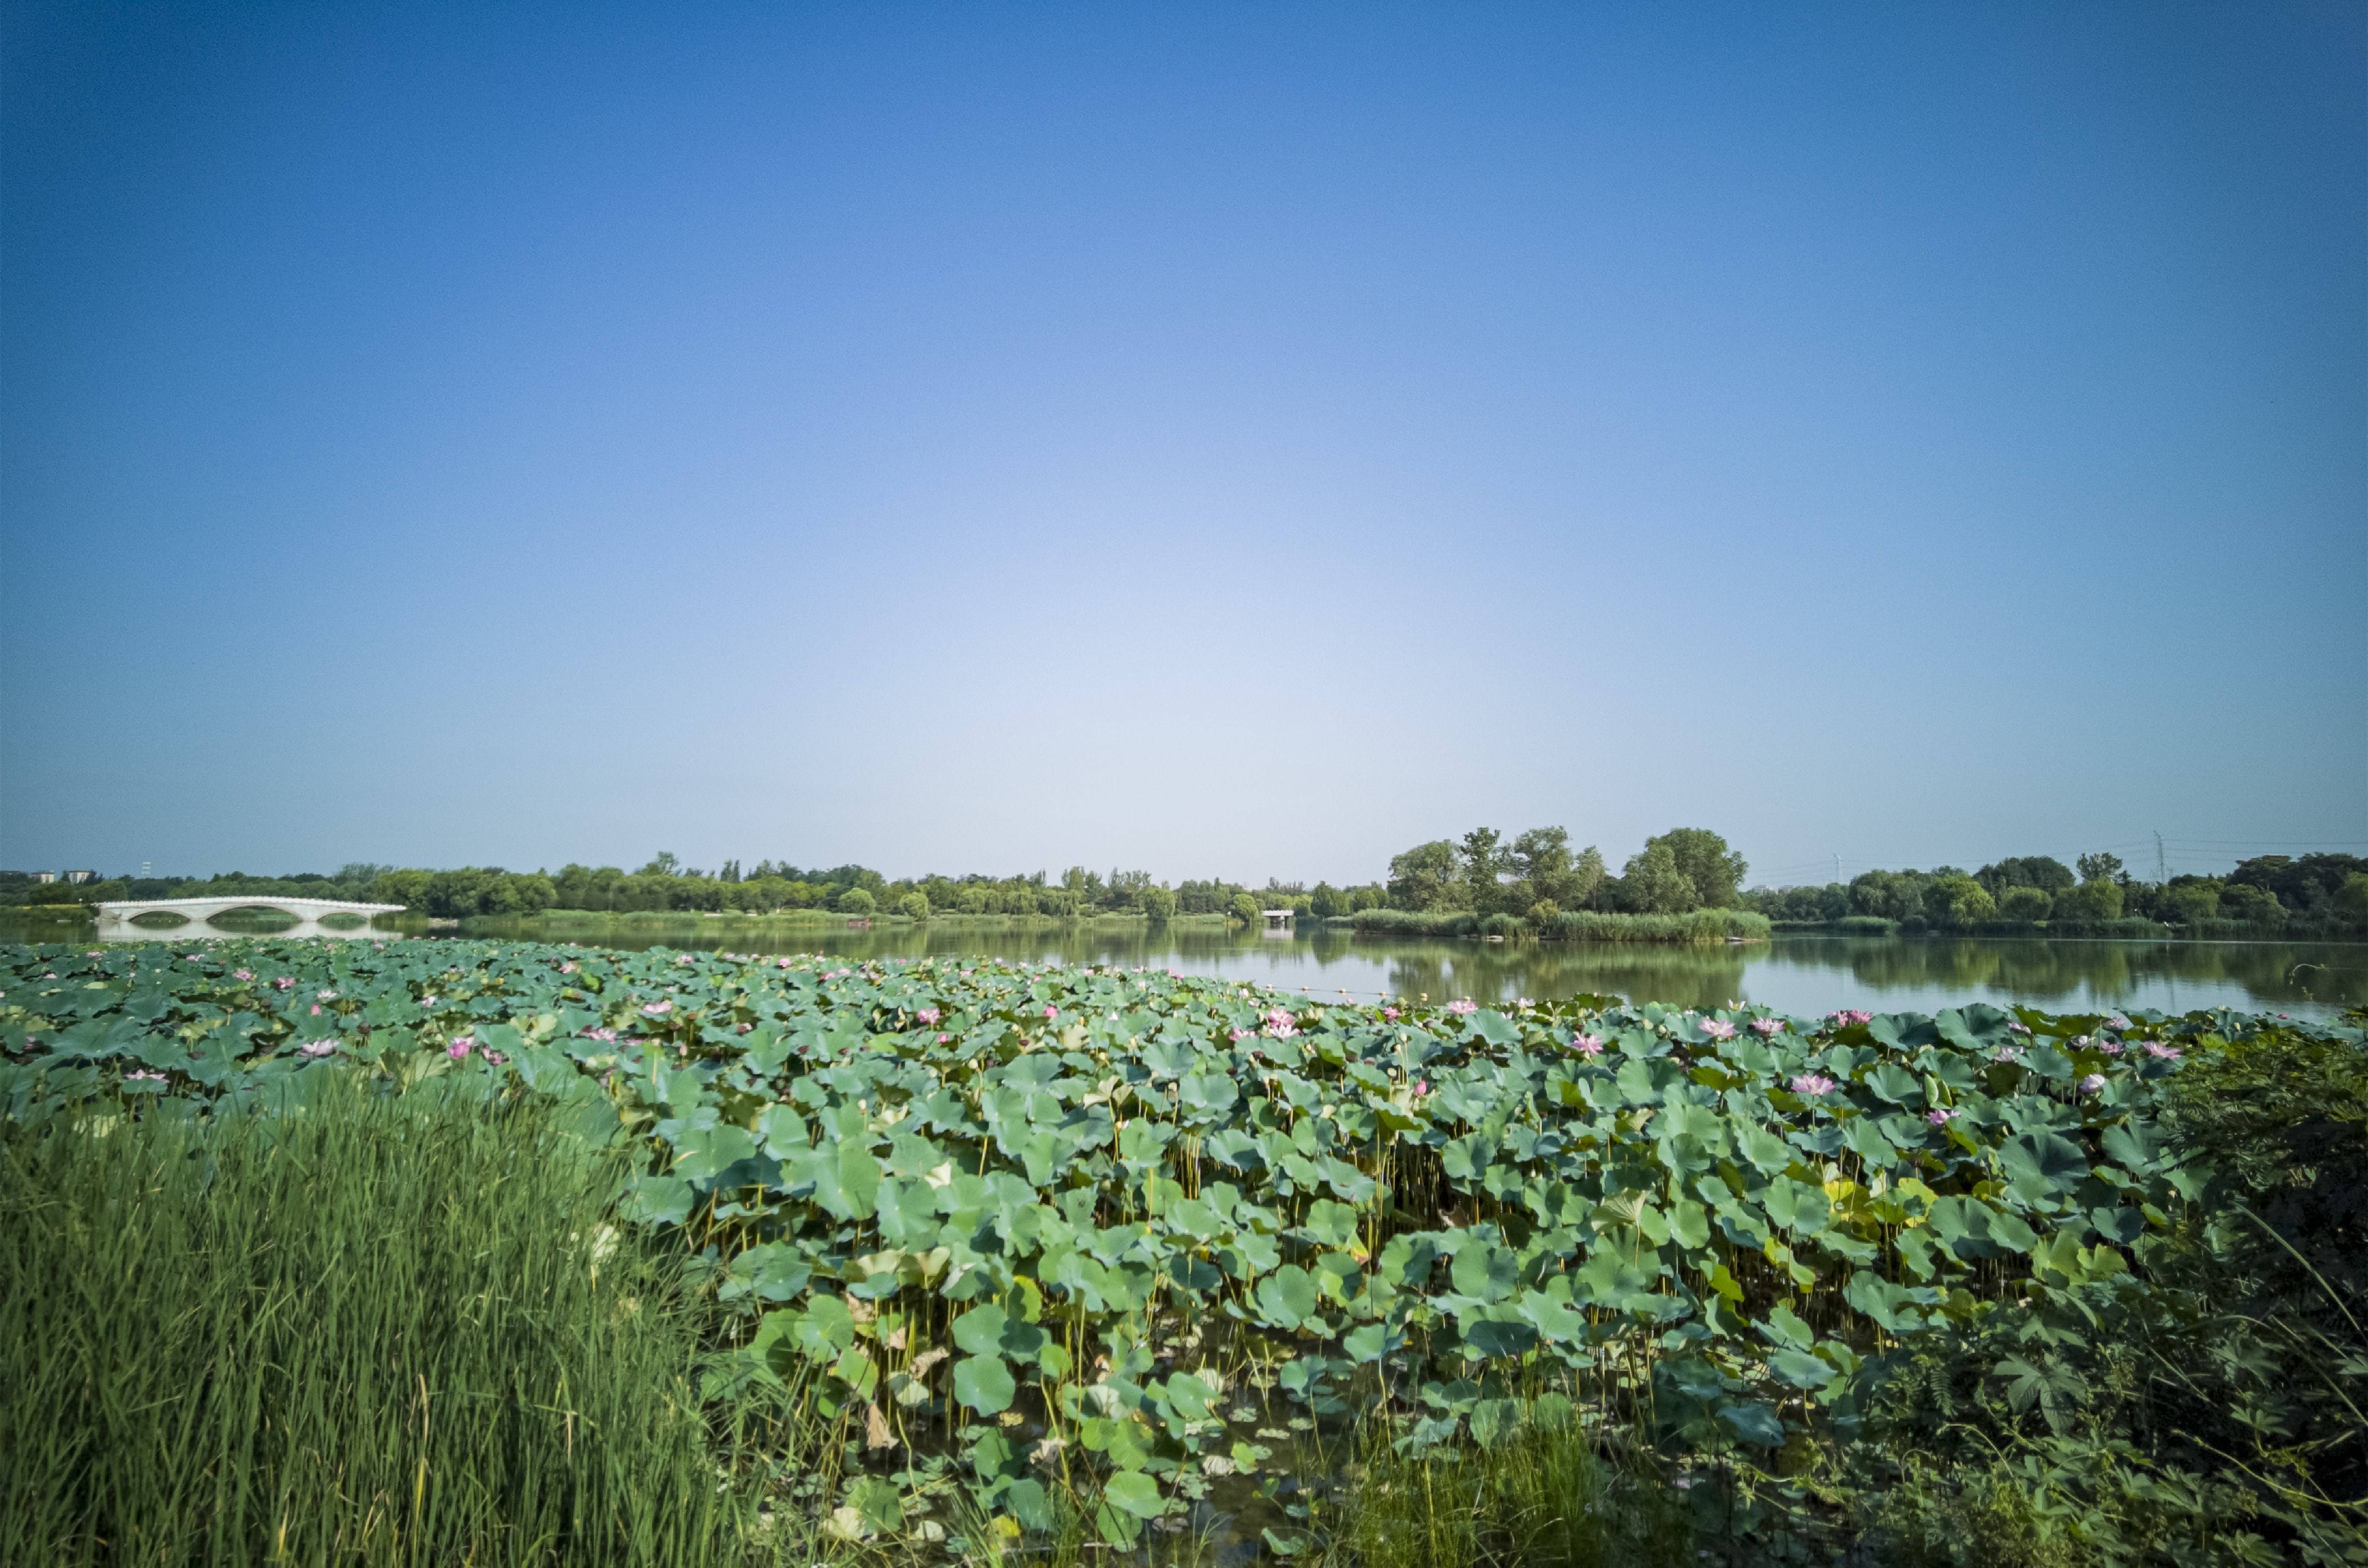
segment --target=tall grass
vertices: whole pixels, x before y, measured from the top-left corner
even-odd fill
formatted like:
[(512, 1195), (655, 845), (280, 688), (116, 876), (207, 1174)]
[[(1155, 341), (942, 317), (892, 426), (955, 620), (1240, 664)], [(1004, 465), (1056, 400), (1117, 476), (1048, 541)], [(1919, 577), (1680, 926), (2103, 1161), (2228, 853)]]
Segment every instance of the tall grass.
[(1656, 1482), (1623, 1473), (1601, 1458), (1594, 1435), (1572, 1421), (1529, 1423), (1489, 1448), (1433, 1449), (1417, 1456), (1392, 1448), (1386, 1423), (1372, 1427), (1352, 1482), (1332, 1499), (1331, 1568), (1678, 1568), (1696, 1562), (1697, 1543), (1683, 1500)]
[(544, 1116), (425, 1089), (397, 1097), (342, 1079), (300, 1113), (199, 1122), (158, 1114), (57, 1119), (38, 1129), (0, 1122), (0, 1562), (58, 1564), (668, 1564), (743, 1561), (754, 1500), (723, 1478), (694, 1382), (699, 1328), (674, 1262), (604, 1223), (617, 1167), (557, 1133)]

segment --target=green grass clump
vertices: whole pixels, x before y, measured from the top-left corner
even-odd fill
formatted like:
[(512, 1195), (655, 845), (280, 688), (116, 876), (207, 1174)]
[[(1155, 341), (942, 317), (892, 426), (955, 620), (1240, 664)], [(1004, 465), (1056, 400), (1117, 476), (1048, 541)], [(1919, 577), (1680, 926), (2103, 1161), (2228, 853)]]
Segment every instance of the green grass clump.
[(1601, 1458), (1594, 1435), (1573, 1422), (1530, 1423), (1489, 1447), (1430, 1449), (1417, 1456), (1392, 1447), (1387, 1426), (1376, 1426), (1352, 1483), (1335, 1498), (1329, 1558), (1341, 1568), (1679, 1568), (1696, 1562), (1696, 1543), (1684, 1502), (1656, 1481), (1626, 1474)]
[(454, 1093), (376, 1094), (340, 1076), (299, 1115), (199, 1119), (167, 1114), (60, 1116), (39, 1127), (0, 1122), (0, 1562), (49, 1564), (346, 1563), (357, 1564), (703, 1563), (734, 1560), (745, 1533), (742, 1493), (724, 1489), (693, 1383), (698, 1329), (673, 1268), (632, 1233), (606, 1223), (617, 1168), (554, 1131), (547, 1116)]

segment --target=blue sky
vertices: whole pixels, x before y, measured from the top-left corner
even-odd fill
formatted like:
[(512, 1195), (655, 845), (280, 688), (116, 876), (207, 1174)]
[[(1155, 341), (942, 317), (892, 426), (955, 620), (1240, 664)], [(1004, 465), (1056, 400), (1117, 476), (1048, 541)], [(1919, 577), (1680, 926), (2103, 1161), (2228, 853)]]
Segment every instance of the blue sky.
[(1619, 859), (1669, 825), (1718, 827), (1770, 877), (2172, 838), (2193, 870), (2251, 849), (2368, 842), (2368, 47), (2359, 6), (1011, 6), (736, 7), (11, 6), (0, 82), (0, 865), (275, 870), (370, 859), (416, 864), (859, 859), (895, 873), (1141, 865), (1159, 875), (1370, 879), (1397, 848), (1475, 825), (1563, 824)]

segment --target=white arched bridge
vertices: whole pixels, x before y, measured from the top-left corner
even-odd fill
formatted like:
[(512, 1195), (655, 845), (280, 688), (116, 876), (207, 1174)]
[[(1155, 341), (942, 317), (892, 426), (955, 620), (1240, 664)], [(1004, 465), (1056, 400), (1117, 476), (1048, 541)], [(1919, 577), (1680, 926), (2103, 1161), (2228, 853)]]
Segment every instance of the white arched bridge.
[[(347, 934), (364, 928), (375, 915), (403, 911), (405, 905), (342, 899), (297, 898), (266, 894), (229, 895), (211, 897), (109, 901), (94, 905), (100, 936), (117, 937), (190, 936), (189, 926), (202, 926), (232, 911), (284, 914), (298, 921), (296, 927), (271, 934), (278, 937)], [(341, 915), (358, 916), (362, 926), (343, 930), (321, 924), (324, 917)], [(134, 923), (150, 914), (178, 916), (181, 923)]]

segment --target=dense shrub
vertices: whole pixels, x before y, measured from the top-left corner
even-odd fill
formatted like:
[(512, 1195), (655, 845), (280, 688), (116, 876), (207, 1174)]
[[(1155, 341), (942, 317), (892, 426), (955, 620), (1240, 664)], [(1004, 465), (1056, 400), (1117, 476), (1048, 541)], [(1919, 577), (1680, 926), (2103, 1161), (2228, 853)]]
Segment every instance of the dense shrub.
[(2142, 1241), (2133, 1273), (2083, 1283), (2039, 1273), (2018, 1312), (1993, 1312), (1892, 1353), (1870, 1369), (1866, 1439), (1852, 1450), (1863, 1514), (1889, 1557), (1903, 1563), (2037, 1568), (2061, 1563), (2353, 1563), (2368, 1560), (2368, 1423), (2354, 1394), (2368, 1369), (2368, 1055), (2357, 1036), (2269, 1028), (2201, 1041), (2192, 1063), (2170, 1082), (2159, 1130), (2165, 1146), (2178, 1150), (2196, 1202), (2175, 1226)]

